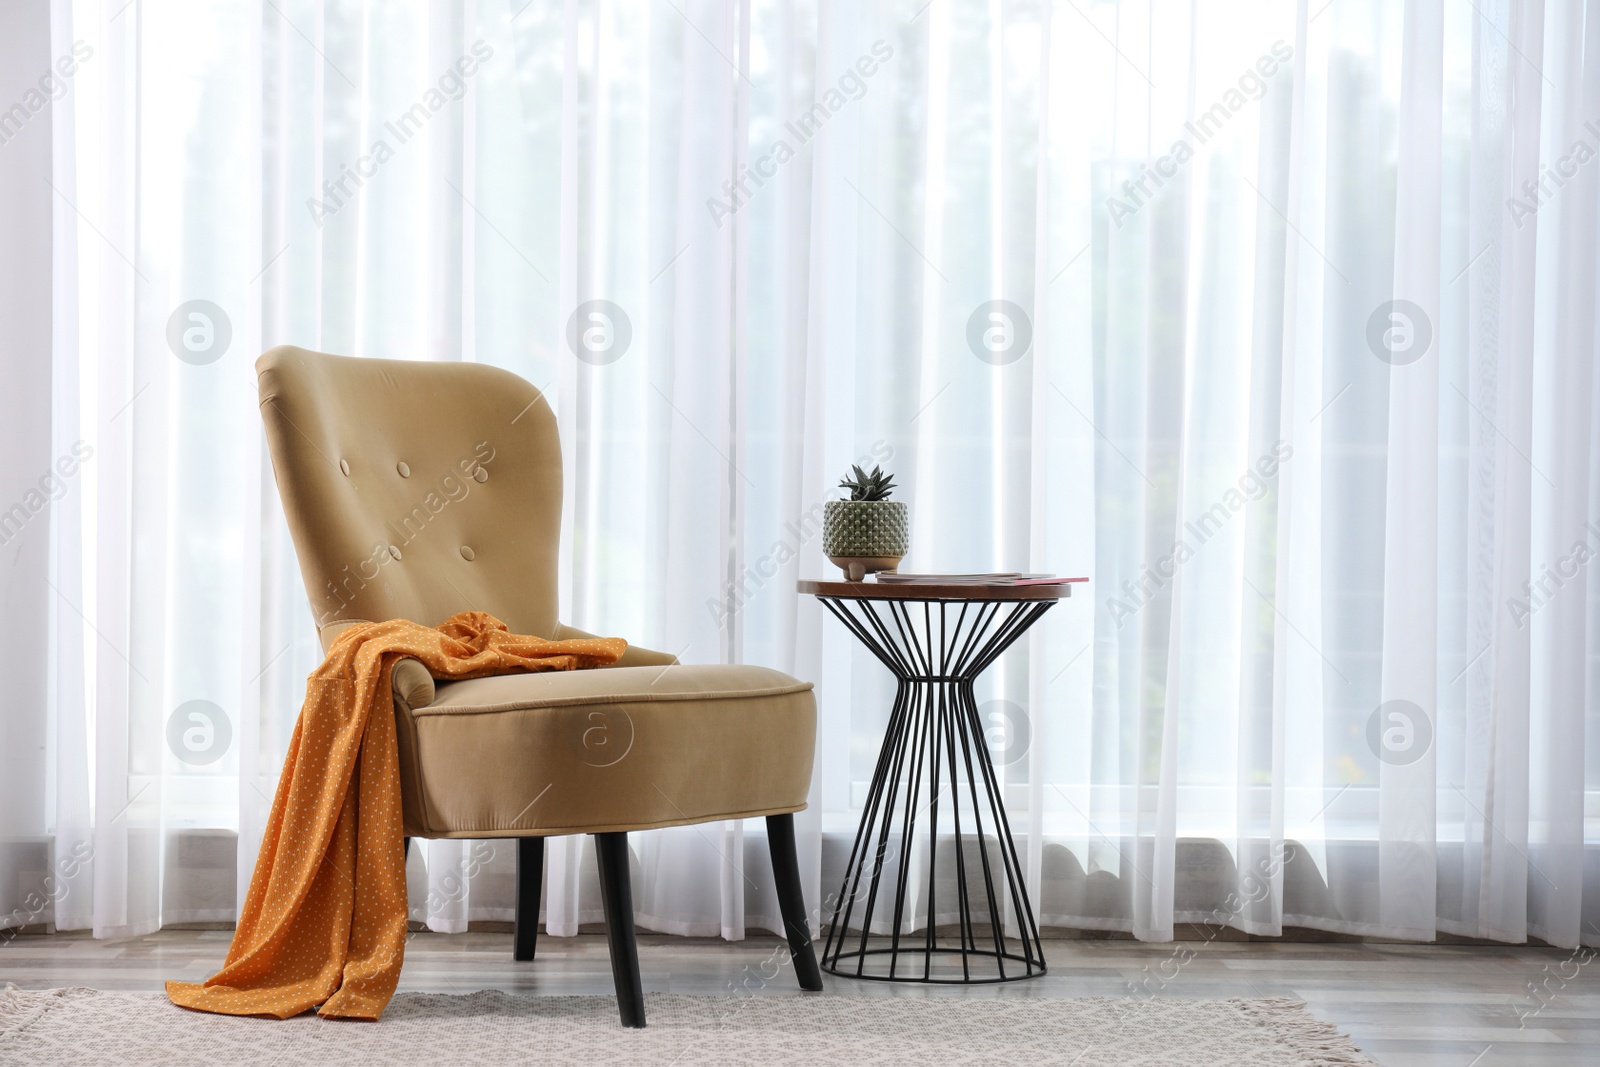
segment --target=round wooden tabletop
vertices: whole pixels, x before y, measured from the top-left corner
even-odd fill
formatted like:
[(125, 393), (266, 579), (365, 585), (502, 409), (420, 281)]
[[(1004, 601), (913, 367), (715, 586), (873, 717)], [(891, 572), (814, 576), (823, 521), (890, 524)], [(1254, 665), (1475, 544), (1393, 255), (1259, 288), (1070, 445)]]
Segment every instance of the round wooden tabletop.
[(1072, 584), (1024, 585), (1009, 583), (949, 583), (945, 584), (919, 583), (852, 582), (840, 580), (802, 580), (797, 583), (799, 592), (823, 597), (838, 598), (898, 600), (962, 600), (985, 601), (1049, 600), (1071, 597)]

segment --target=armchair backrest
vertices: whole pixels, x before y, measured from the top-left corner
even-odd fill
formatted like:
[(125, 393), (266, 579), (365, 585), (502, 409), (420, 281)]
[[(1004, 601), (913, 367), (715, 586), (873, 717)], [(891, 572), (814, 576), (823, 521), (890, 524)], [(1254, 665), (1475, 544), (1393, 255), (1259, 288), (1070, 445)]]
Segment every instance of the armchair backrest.
[(282, 345), (267, 352), (256, 363), (262, 416), (275, 475), (318, 630), (343, 622), (403, 618), (433, 626), (461, 609), (483, 610), (503, 619), (514, 632), (553, 636), (557, 625), (557, 579), (562, 483), (560, 445), (554, 414), (536, 387), (507, 371), (473, 363), (404, 361), (333, 356)]

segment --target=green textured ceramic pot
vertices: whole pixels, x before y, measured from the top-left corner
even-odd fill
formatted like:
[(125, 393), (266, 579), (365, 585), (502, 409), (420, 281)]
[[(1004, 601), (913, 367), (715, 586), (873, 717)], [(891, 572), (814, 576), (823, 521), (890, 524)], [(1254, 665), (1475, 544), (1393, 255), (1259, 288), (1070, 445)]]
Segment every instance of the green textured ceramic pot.
[(836, 500), (825, 503), (823, 537), (824, 554), (844, 571), (849, 580), (860, 581), (867, 573), (895, 570), (909, 548), (908, 505), (899, 501), (870, 501)]

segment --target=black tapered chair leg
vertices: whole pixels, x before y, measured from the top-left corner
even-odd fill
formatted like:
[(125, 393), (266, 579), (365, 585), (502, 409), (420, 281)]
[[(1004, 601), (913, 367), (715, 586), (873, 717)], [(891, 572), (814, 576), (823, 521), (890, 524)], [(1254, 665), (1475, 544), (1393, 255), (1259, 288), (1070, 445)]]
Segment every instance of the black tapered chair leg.
[(819, 992), (823, 987), (821, 975), (810, 938), (808, 917), (802, 892), (795, 838), (793, 813), (767, 816), (769, 846), (782, 916), (798, 981), (802, 989)]
[(594, 834), (614, 982), (622, 1025), (640, 1029), (646, 1025), (645, 1011), (633, 916), (630, 854), (626, 832)]
[(535, 958), (538, 927), (538, 915), (541, 902), (545, 841), (543, 837), (517, 838), (516, 895), (514, 926), (514, 961), (529, 961)]

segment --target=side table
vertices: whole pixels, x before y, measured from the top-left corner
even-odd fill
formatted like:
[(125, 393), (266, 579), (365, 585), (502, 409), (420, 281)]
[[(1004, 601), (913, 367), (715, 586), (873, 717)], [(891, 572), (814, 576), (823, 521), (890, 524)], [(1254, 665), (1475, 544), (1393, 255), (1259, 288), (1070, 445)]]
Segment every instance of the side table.
[[(917, 584), (805, 580), (798, 591), (815, 596), (896, 676), (897, 691), (840, 892), (836, 898), (822, 968), (842, 976), (895, 981), (966, 983), (1014, 981), (1046, 973), (1042, 945), (973, 693), (975, 679), (1059, 599), (1070, 596), (1071, 585)], [(869, 947), (873, 919), (889, 917), (888, 946)], [(954, 886), (940, 884), (941, 862), (953, 858)], [(953, 912), (954, 932), (939, 933), (940, 915)], [(927, 818), (926, 847), (921, 847), (917, 821)], [(948, 848), (939, 834), (948, 817)], [(1007, 939), (1008, 923), (1021, 936)]]

